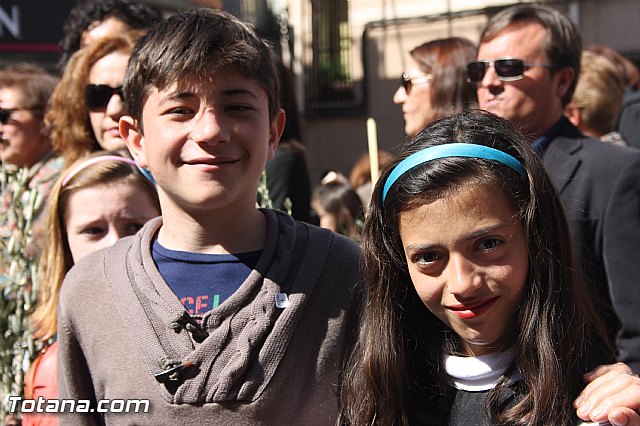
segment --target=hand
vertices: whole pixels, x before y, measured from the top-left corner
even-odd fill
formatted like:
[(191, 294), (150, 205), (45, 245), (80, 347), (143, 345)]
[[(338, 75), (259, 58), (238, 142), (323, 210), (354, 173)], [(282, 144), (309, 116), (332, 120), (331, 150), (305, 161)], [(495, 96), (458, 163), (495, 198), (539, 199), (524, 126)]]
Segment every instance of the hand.
[(587, 384), (585, 388), (574, 402), (578, 417), (584, 421), (603, 422), (608, 420), (613, 426), (640, 426), (640, 416), (637, 412), (640, 408), (640, 378), (625, 364), (620, 362), (615, 364), (600, 366), (585, 375), (584, 379)]

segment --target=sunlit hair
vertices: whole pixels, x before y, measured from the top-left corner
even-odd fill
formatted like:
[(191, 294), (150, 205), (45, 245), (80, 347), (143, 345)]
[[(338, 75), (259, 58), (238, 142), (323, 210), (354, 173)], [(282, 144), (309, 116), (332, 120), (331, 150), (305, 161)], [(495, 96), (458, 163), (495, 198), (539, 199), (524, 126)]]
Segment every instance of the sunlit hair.
[(449, 114), (458, 113), (470, 108), (477, 107), (476, 86), (467, 82), (466, 65), (475, 59), (477, 46), (467, 38), (455, 37), (448, 38), (432, 40), (414, 48), (410, 52), (411, 57), (416, 61), (421, 71), (432, 76), (432, 83), (429, 92), (433, 115), (425, 118), (425, 124)]
[(562, 100), (564, 107), (568, 104), (572, 97), (580, 72), (580, 60), (582, 49), (582, 37), (578, 29), (566, 15), (550, 6), (532, 3), (514, 5), (503, 9), (490, 19), (480, 38), (480, 44), (493, 40), (509, 27), (523, 23), (538, 22), (548, 33), (541, 47), (547, 56), (549, 63), (555, 68), (549, 71), (552, 73), (562, 68), (569, 67), (573, 69), (575, 73), (573, 80)]
[[(527, 286), (516, 320), (515, 368), (522, 377), (525, 395), (510, 408), (500, 411), (498, 397), (507, 385), (504, 377), (490, 394), (487, 410), (491, 416), (490, 425), (571, 425), (572, 403), (582, 386), (581, 376), (594, 363), (613, 362), (614, 352), (601, 317), (602, 311), (593, 292), (577, 271), (573, 256), (568, 226), (559, 197), (538, 156), (508, 122), (487, 112), (472, 110), (433, 123), (420, 132), (382, 173), (374, 190), (363, 234), (364, 283), (357, 340), (346, 363), (342, 393), (341, 423), (360, 425), (444, 424), (455, 393), (444, 370), (445, 355), (460, 350), (457, 336), (423, 305), (411, 281), (398, 229), (399, 214), (453, 194), (463, 188), (483, 186), (502, 192), (522, 222), (529, 255)], [(446, 158), (428, 162), (406, 172), (391, 187), (384, 204), (381, 199), (383, 185), (394, 167), (406, 157), (427, 147), (455, 142), (486, 145), (512, 155), (525, 166), (526, 177), (497, 162), (474, 158)], [(595, 348), (600, 357), (590, 353)]]
[(89, 74), (94, 64), (107, 55), (117, 52), (129, 55), (134, 47), (134, 38), (127, 35), (106, 37), (100, 39), (86, 47), (79, 50), (72, 56), (59, 83), (54, 92), (51, 99), (51, 107), (45, 118), (51, 127), (51, 134), (52, 144), (55, 150), (64, 157), (65, 165), (69, 165), (79, 158), (101, 149), (90, 123), (88, 109), (85, 96), (85, 88), (89, 81)]
[(630, 88), (637, 89), (640, 82), (640, 71), (634, 63), (615, 50), (607, 46), (599, 44), (590, 45), (587, 50), (605, 57), (613, 63), (622, 79), (625, 86)]
[(615, 130), (625, 91), (624, 83), (612, 62), (605, 57), (586, 50), (582, 55), (582, 71), (571, 102), (580, 112), (580, 129), (589, 131), (598, 137)]
[[(32, 317), (35, 338), (45, 341), (55, 335), (57, 326), (57, 308), (60, 289), (65, 275), (73, 265), (73, 261), (67, 238), (67, 231), (65, 227), (65, 213), (68, 206), (69, 197), (75, 192), (98, 185), (121, 183), (131, 184), (148, 194), (153, 203), (153, 207), (160, 213), (160, 207), (155, 186), (140, 174), (135, 165), (120, 161), (102, 161), (83, 168), (74, 175), (63, 185), (67, 173), (79, 164), (91, 158), (110, 155), (128, 158), (125, 154), (115, 151), (99, 151), (78, 160), (59, 177), (52, 189), (48, 203), (44, 227), (45, 238), (42, 256), (40, 260), (38, 276), (39, 288), (37, 305)], [(96, 202), (109, 202), (109, 200), (96, 200)]]
[(130, 114), (142, 129), (142, 109), (144, 102), (152, 89), (163, 90), (177, 82), (197, 83), (211, 81), (218, 73), (229, 70), (254, 81), (265, 91), (268, 99), (270, 120), (274, 118), (279, 110), (279, 88), (274, 56), (269, 46), (257, 36), (253, 29), (230, 14), (220, 11), (202, 8), (189, 10), (172, 16), (156, 24), (138, 42), (130, 59), (124, 83), (124, 91)]

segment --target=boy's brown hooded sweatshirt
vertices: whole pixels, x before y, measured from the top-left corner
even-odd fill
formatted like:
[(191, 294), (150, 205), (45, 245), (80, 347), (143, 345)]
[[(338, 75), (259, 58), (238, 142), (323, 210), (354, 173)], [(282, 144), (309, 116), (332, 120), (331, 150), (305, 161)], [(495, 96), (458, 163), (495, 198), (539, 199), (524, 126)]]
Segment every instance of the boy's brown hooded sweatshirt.
[[(89, 400), (93, 409), (98, 408), (97, 400), (149, 399), (149, 410), (145, 413), (113, 413), (63, 414), (59, 415), (60, 424), (198, 424), (287, 424), (326, 425), (335, 423), (338, 407), (337, 385), (339, 372), (351, 321), (354, 286), (359, 277), (359, 250), (352, 241), (322, 229), (294, 221), (286, 215), (272, 210), (262, 210), (268, 220), (267, 241), (257, 265), (237, 291), (221, 305), (204, 316), (202, 323), (209, 335), (203, 341), (183, 319), (184, 307), (161, 277), (151, 256), (152, 240), (161, 224), (161, 218), (150, 221), (136, 236), (121, 240), (112, 247), (93, 254), (80, 261), (68, 274), (61, 292), (58, 339), (60, 348), (59, 397)], [(217, 277), (202, 277), (204, 283)]]

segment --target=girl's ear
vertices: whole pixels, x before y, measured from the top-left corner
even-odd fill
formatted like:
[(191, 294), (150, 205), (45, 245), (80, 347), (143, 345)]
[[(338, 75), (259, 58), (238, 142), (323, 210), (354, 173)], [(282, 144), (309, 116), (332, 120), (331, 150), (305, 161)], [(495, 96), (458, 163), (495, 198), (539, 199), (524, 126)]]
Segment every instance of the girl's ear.
[(138, 125), (138, 122), (130, 116), (122, 116), (119, 121), (119, 128), (122, 138), (126, 141), (126, 145), (139, 167), (147, 168), (148, 166), (145, 149), (145, 139)]

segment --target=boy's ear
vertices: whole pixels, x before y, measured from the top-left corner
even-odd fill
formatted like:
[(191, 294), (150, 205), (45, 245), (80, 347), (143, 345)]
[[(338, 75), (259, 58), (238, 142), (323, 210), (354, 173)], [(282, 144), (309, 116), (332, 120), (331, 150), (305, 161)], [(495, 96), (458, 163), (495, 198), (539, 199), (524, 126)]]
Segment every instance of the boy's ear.
[(125, 140), (128, 149), (135, 160), (140, 167), (147, 168), (148, 164), (145, 151), (145, 142), (144, 137), (139, 128), (137, 121), (130, 116), (122, 116), (119, 121), (119, 128), (121, 136)]
[(274, 156), (282, 134), (284, 130), (286, 121), (286, 114), (284, 110), (280, 109), (272, 121), (270, 131), (269, 143), (268, 160), (272, 159)]

